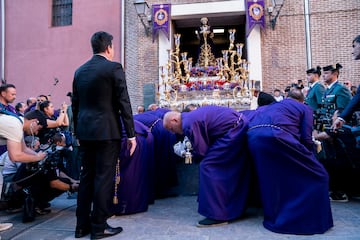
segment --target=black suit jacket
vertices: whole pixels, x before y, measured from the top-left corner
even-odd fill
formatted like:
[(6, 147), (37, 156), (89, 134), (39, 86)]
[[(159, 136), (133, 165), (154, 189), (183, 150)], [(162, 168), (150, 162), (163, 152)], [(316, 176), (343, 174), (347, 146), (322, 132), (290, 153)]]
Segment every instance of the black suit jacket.
[(351, 120), (351, 118), (354, 112), (360, 110), (360, 84), (356, 93), (353, 97), (352, 99), (341, 114), (340, 117), (347, 121)]
[(123, 120), (126, 133), (129, 138), (135, 136), (134, 127), (133, 116), (125, 78), (125, 74), (120, 63), (109, 61), (105, 57), (98, 55), (94, 55), (90, 60), (78, 68), (75, 73), (73, 83), (73, 90), (72, 107), (75, 130), (78, 140), (108, 140), (121, 139), (121, 131), (120, 116)]

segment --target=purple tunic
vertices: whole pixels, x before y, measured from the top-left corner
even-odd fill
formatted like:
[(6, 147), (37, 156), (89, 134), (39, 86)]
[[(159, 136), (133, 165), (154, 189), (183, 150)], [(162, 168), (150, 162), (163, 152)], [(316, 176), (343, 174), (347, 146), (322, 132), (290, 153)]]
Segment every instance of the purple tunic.
[(165, 114), (166, 113), (170, 111), (170, 109), (166, 108), (158, 108), (155, 110), (151, 111), (147, 111), (147, 112), (156, 116), (159, 118), (163, 119), (163, 118)]
[(271, 105), (258, 108), (251, 117), (248, 132), (248, 143), (251, 155), (255, 162), (256, 170), (258, 176), (264, 213), (264, 227), (274, 232), (290, 234), (316, 234), (323, 233), (333, 226), (332, 216), (328, 192), (328, 174), (322, 165), (315, 157), (311, 138), (312, 128), (312, 110), (306, 105), (291, 99), (286, 99)]
[(148, 204), (153, 202), (153, 183), (154, 153), (154, 146), (153, 137), (146, 126), (136, 120), (134, 121), (135, 127), (137, 146), (134, 153), (130, 158), (129, 154), (129, 150), (127, 146), (127, 139), (124, 131), (124, 138), (122, 138), (122, 146), (119, 158), (120, 158), (120, 183), (118, 187), (116, 195), (118, 199), (118, 204), (113, 205), (114, 213), (118, 215), (130, 214), (147, 211), (148, 207)]
[(182, 113), (182, 127), (185, 135), (190, 139), (195, 153), (201, 157), (199, 177), (199, 205), (198, 212), (208, 218), (219, 220), (231, 220), (240, 217), (244, 212), (249, 191), (250, 171), (250, 163), (247, 151), (246, 140), (247, 120), (239, 113), (229, 108), (213, 106), (208, 106), (186, 113)]
[(134, 119), (141, 122), (149, 128), (154, 138), (154, 149), (155, 153), (154, 172), (154, 190), (156, 198), (162, 198), (167, 196), (171, 188), (172, 187), (176, 186), (178, 182), (176, 168), (176, 163), (177, 157), (173, 150), (173, 146), (176, 142), (176, 136), (172, 133), (164, 128), (162, 119), (152, 112), (155, 112), (159, 110), (154, 111), (148, 111), (141, 114), (134, 115)]

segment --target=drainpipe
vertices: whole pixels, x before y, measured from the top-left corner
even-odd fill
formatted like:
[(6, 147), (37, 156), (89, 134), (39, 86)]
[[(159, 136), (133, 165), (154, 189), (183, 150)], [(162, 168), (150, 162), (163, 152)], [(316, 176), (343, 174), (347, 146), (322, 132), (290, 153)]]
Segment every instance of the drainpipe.
[(1, 0), (1, 31), (2, 29), (1, 36), (1, 46), (2, 44), (1, 49), (1, 80), (4, 80), (5, 82), (5, 0)]
[(126, 6), (125, 2), (127, 1), (121, 1), (121, 23), (120, 21), (121, 27), (121, 34), (120, 32), (121, 38), (120, 42), (121, 46), (120, 45), (121, 52), (120, 61), (122, 64), (124, 68), (125, 61), (125, 33), (125, 8)]
[(304, 0), (304, 6), (305, 24), (305, 30), (306, 44), (307, 62), (307, 69), (310, 69), (312, 66), (312, 57), (311, 46), (311, 42), (310, 25), (309, 0)]

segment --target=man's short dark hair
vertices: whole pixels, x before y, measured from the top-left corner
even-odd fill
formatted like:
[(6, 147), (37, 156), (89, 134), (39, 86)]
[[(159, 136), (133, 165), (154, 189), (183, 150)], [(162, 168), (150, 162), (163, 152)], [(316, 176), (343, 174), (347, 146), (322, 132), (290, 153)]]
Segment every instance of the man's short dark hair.
[(20, 111), (20, 107), (21, 108), (23, 104), (24, 103), (20, 102), (16, 104), (15, 107), (16, 111)]
[(99, 31), (99, 32), (94, 33), (91, 39), (91, 45), (93, 50), (93, 54), (95, 54), (105, 52), (108, 46), (112, 46), (113, 35), (112, 37), (112, 35), (108, 33), (103, 31)]
[(270, 103), (276, 102), (276, 100), (272, 95), (265, 92), (259, 92), (257, 101), (258, 105), (258, 106), (262, 106), (272, 104)]
[(37, 98), (46, 98), (44, 99), (48, 100), (48, 96), (47, 96), (43, 94), (39, 95), (38, 94)]
[(360, 35), (359, 35), (355, 37), (353, 41), (353, 43), (358, 42), (356, 43), (360, 43)]
[(35, 110), (27, 112), (24, 116), (24, 118), (28, 120), (37, 119), (39, 121), (39, 125), (40, 125), (44, 128), (48, 127), (47, 126), (47, 121), (45, 116), (41, 111), (37, 110)]
[(194, 110), (198, 108), (198, 105), (190, 103), (191, 104), (186, 105), (184, 109), (183, 108), (183, 112), (189, 112)]
[(15, 85), (11, 84), (2, 84), (0, 87), (0, 92), (4, 92), (5, 91), (9, 88), (16, 88)]
[(60, 143), (63, 141), (63, 137), (64, 139), (66, 138), (64, 134), (59, 132), (57, 132), (53, 137), (53, 141), (55, 144)]
[(301, 90), (302, 89), (296, 88), (295, 88), (291, 90), (290, 91), (288, 94), (288, 98), (291, 98), (296, 100), (300, 102), (303, 102), (305, 97), (304, 96), (304, 95)]

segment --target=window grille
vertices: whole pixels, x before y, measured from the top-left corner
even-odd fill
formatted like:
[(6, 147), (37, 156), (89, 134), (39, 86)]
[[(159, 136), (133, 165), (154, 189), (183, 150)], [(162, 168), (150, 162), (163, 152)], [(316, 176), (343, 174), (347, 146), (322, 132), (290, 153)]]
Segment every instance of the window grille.
[(72, 0), (53, 0), (52, 3), (52, 26), (63, 26), (72, 25)]

